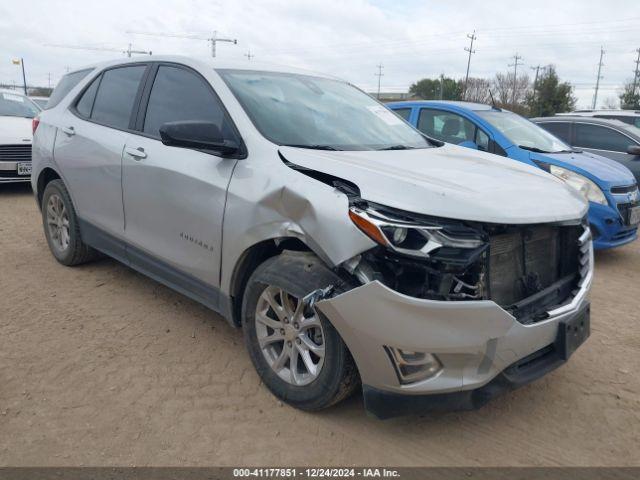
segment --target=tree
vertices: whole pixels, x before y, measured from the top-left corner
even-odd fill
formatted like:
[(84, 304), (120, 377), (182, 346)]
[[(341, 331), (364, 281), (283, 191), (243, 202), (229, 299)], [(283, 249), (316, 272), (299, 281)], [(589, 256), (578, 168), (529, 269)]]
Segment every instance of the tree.
[(532, 116), (551, 116), (559, 112), (566, 112), (573, 111), (576, 103), (576, 99), (573, 95), (573, 86), (568, 82), (561, 83), (553, 65), (548, 65), (543, 71), (532, 91), (527, 94), (526, 101)]
[[(633, 80), (626, 81), (623, 92), (621, 93), (619, 97), (622, 109), (631, 109), (635, 110), (640, 109), (640, 78), (635, 82), (635, 84)], [(636, 87), (634, 93), (634, 86)]]
[(491, 103), (490, 93), (491, 85), (491, 80), (484, 78), (479, 78), (469, 77), (466, 90), (463, 95), (463, 99), (469, 102), (484, 103), (486, 104)]
[[(411, 94), (422, 99), (429, 100), (439, 99), (448, 100), (460, 100), (462, 92), (462, 82), (447, 77), (443, 77), (442, 82), (440, 78), (434, 79), (424, 78), (411, 85), (409, 92)], [(442, 98), (441, 95), (441, 84), (442, 86)]]
[(510, 73), (505, 74), (501, 73), (497, 73), (492, 82), (492, 91), (498, 106), (503, 107), (523, 115), (527, 113), (527, 108), (524, 103), (530, 87), (529, 77), (527, 75), (519, 76), (514, 83), (514, 75)]

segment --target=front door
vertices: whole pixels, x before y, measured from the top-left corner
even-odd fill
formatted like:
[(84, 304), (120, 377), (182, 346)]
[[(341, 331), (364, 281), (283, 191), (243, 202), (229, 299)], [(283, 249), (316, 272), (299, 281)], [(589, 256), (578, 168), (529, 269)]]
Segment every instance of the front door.
[(199, 120), (217, 123), (224, 135), (235, 135), (229, 119), (208, 82), (195, 72), (183, 66), (172, 64), (160, 64), (155, 67), (147, 83), (148, 101), (143, 100), (137, 126), (142, 135), (131, 135), (126, 144), (123, 157), (123, 196), (125, 215), (125, 236), (129, 245), (128, 255), (131, 262), (146, 273), (166, 281), (173, 287), (217, 309), (216, 288), (219, 284), (222, 226), (227, 189), (236, 161), (200, 151), (166, 146), (160, 141), (159, 128), (166, 122), (190, 120)]

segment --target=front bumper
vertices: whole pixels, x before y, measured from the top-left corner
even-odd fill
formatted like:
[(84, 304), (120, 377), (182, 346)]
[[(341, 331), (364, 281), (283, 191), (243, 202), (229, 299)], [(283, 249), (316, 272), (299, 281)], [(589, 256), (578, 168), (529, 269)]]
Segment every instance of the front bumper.
[[(584, 246), (589, 262), (585, 274), (580, 281), (578, 291), (567, 304), (549, 311), (549, 318), (534, 324), (523, 325), (493, 301), (436, 301), (415, 298), (393, 291), (376, 280), (332, 298), (319, 301), (316, 306), (331, 322), (345, 341), (358, 367), (365, 393), (365, 405), (370, 412), (381, 417), (416, 412), (416, 406), (425, 411), (445, 405), (449, 409), (471, 408), (484, 404), (478, 398), (490, 398), (496, 392), (515, 387), (541, 376), (560, 365), (564, 360), (548, 358), (533, 372), (528, 373), (524, 382), (523, 378), (515, 378), (509, 367), (517, 366), (522, 360), (553, 345), (558, 337), (559, 325), (572, 319), (588, 308), (588, 298), (593, 276), (593, 253), (590, 240)], [(433, 377), (403, 386), (384, 346), (400, 348), (404, 350), (426, 352), (436, 355), (442, 364), (442, 369)], [(459, 392), (451, 398), (442, 395)]]
[(608, 205), (603, 205), (590, 202), (590, 205), (588, 217), (593, 236), (593, 245), (595, 250), (600, 250), (618, 247), (629, 243), (637, 239), (637, 226), (630, 226), (625, 224), (618, 210)]
[(31, 179), (30, 175), (18, 175), (17, 168), (17, 163), (30, 163), (26, 161), (22, 162), (14, 162), (0, 161), (0, 184), (9, 183), (16, 183), (31, 182)]

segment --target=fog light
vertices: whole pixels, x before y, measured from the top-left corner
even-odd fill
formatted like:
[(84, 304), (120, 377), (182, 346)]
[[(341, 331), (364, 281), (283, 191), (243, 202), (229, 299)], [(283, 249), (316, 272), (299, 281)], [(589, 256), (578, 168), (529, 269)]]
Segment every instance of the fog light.
[(432, 377), (442, 370), (442, 364), (435, 355), (424, 352), (403, 350), (399, 348), (384, 346), (393, 364), (401, 384), (409, 384)]

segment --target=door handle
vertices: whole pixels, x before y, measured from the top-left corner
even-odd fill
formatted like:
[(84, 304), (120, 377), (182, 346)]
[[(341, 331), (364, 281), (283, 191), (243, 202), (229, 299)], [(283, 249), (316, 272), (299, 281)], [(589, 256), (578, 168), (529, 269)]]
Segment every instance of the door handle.
[(61, 128), (62, 132), (69, 136), (71, 136), (75, 135), (75, 130), (73, 126), (68, 126), (70, 127), (63, 127)]
[(138, 161), (147, 157), (147, 155), (142, 147), (135, 148), (131, 147), (126, 147), (125, 150), (126, 153), (134, 158), (134, 159)]

